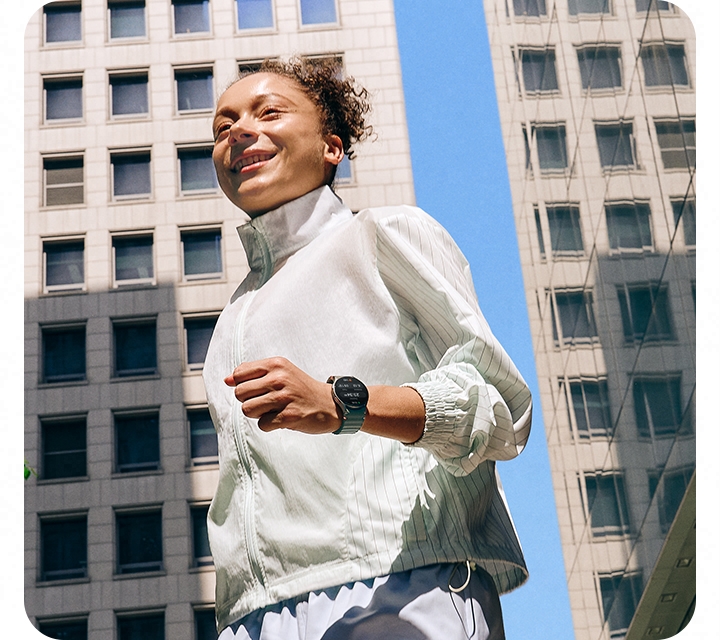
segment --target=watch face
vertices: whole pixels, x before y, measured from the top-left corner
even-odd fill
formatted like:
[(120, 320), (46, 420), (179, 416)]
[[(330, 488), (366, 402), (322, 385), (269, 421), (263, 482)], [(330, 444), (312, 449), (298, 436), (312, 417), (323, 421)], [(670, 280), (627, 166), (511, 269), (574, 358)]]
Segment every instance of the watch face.
[(368, 391), (365, 385), (359, 380), (350, 376), (345, 376), (336, 379), (334, 385), (335, 392), (337, 396), (347, 407), (352, 409), (364, 407), (367, 403), (368, 399)]

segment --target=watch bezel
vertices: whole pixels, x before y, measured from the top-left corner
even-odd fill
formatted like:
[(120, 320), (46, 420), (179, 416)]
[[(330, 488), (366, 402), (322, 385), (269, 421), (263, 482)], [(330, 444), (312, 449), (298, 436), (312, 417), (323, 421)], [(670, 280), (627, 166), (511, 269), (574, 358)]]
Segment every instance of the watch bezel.
[[(362, 409), (366, 407), (369, 397), (369, 392), (365, 384), (358, 379), (352, 376), (341, 376), (334, 379), (332, 386), (334, 394), (337, 398), (347, 409), (354, 410)], [(362, 396), (359, 400), (354, 397), (347, 398), (347, 392), (342, 386), (348, 383), (359, 384), (361, 388), (360, 392)]]

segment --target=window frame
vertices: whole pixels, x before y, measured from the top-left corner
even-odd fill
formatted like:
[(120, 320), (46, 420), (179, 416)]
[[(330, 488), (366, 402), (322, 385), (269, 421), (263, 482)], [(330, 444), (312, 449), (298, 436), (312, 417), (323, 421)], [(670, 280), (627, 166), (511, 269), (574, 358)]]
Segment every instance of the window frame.
[[(83, 383), (87, 383), (87, 321), (83, 320), (76, 322), (45, 324), (40, 325), (41, 339), (41, 351), (40, 382), (45, 385), (50, 384), (57, 384), (61, 385)], [(46, 335), (60, 333), (65, 331), (82, 331), (83, 337), (83, 365), (81, 373), (62, 374), (53, 376), (53, 379), (49, 379), (47, 375), (46, 352)]]
[[(557, 69), (557, 58), (554, 46), (536, 47), (522, 46), (515, 49), (516, 57), (516, 63), (519, 67), (519, 71), (518, 78), (522, 78), (522, 90), (525, 95), (536, 97), (547, 96), (556, 96), (560, 94), (560, 90)], [(525, 60), (526, 53), (527, 55), (539, 54), (543, 56), (543, 74), (540, 79), (539, 88), (528, 88)], [(552, 71), (555, 86), (550, 88), (543, 88), (543, 82), (545, 78), (545, 71), (548, 66), (548, 54), (552, 59)]]
[[(213, 195), (217, 195), (220, 189), (212, 158), (213, 147), (213, 143), (195, 143), (193, 144), (184, 144), (176, 146), (176, 152), (178, 197), (183, 198), (188, 198)], [(213, 178), (214, 186), (210, 187), (203, 187), (195, 189), (183, 189), (183, 154), (190, 154), (194, 153), (203, 152), (207, 154), (207, 159), (209, 163), (210, 174)]]
[[(148, 40), (148, 13), (147, 0), (108, 0), (106, 5), (107, 27), (107, 42), (110, 44), (117, 42), (123, 43), (135, 41), (144, 41)], [(143, 7), (143, 29), (144, 33), (141, 35), (124, 35), (112, 36), (112, 30), (113, 19), (112, 16), (113, 6), (132, 5), (138, 5), (142, 3)]]
[[(162, 439), (160, 433), (160, 407), (152, 408), (120, 410), (112, 411), (113, 421), (113, 475), (125, 477), (132, 475), (140, 475), (162, 471)], [(150, 446), (156, 447), (156, 459), (140, 462), (121, 462), (121, 442), (119, 421), (135, 419), (155, 419), (156, 429), (153, 435), (155, 440)], [(144, 447), (148, 443), (142, 443)]]
[[(681, 372), (668, 371), (660, 373), (652, 373), (640, 372), (633, 375), (631, 379), (631, 388), (634, 415), (639, 440), (652, 441), (693, 435), (693, 431), (691, 421), (683, 421), (684, 415), (682, 376)], [(645, 385), (659, 384), (666, 384), (665, 393), (660, 393), (661, 397), (669, 399), (671, 412), (663, 411), (663, 415), (670, 413), (677, 413), (673, 417), (674, 424), (655, 426), (652, 408)], [(638, 400), (642, 400), (642, 407), (638, 406)], [(659, 405), (658, 410), (663, 409)]]
[(205, 347), (205, 354), (202, 363), (196, 362), (190, 362), (191, 352), (191, 342), (189, 332), (188, 323), (207, 321), (213, 320), (213, 328), (210, 333), (211, 337), (220, 314), (219, 312), (212, 313), (206, 312), (195, 314), (185, 314), (182, 318), (184, 354), (184, 361), (185, 369), (190, 372), (201, 371), (204, 367), (205, 358), (207, 357), (207, 349), (210, 339)]
[(681, 196), (679, 197), (671, 197), (670, 201), (673, 212), (673, 216), (676, 226), (682, 218), (683, 235), (685, 246), (693, 251), (696, 246), (696, 198), (693, 196)]
[[(87, 479), (89, 476), (88, 472), (87, 439), (87, 413), (81, 414), (70, 414), (54, 416), (39, 416), (40, 448), (40, 473), (38, 481), (51, 483), (60, 481), (64, 482)], [(51, 429), (56, 425), (82, 423), (82, 427), (84, 439), (84, 449), (65, 449), (48, 452), (46, 430)], [(83, 453), (82, 473), (71, 475), (54, 475), (50, 477), (46, 474), (48, 466), (47, 455), (54, 455), (63, 458), (69, 455)]]
[[(203, 414), (204, 418), (206, 413), (210, 420), (211, 425), (212, 421), (207, 405), (190, 405), (185, 407), (185, 418), (187, 426), (188, 441), (189, 463), (190, 467), (205, 467), (218, 464), (218, 453), (217, 434), (213, 425), (213, 437), (215, 444), (215, 454), (211, 456), (193, 456), (193, 424), (191, 414)], [(204, 436), (209, 434), (200, 434)]]
[[(553, 260), (562, 259), (575, 259), (585, 256), (585, 249), (579, 203), (572, 202), (570, 203), (547, 203), (545, 206), (545, 211), (550, 237), (550, 250)], [(556, 214), (563, 210), (568, 210), (571, 221), (571, 226), (577, 239), (579, 238), (579, 248), (567, 249), (556, 248), (556, 244), (560, 241), (560, 233), (564, 230), (560, 227), (556, 227), (553, 222), (557, 220)]]
[[(561, 289), (553, 289), (551, 299), (551, 315), (553, 323), (553, 339), (556, 348), (589, 346), (599, 343), (599, 336), (597, 328), (597, 322), (594, 311), (594, 298), (593, 291), (580, 288), (565, 288)], [(562, 316), (558, 302), (559, 295), (568, 299), (572, 296), (582, 296), (582, 304), (579, 309), (584, 309), (586, 323), (591, 335), (576, 336), (573, 331), (572, 335), (565, 335), (563, 329)], [(579, 315), (575, 322), (575, 328), (578, 324)]]
[[(525, 20), (536, 20), (546, 18), (548, 17), (547, 6), (547, 0), (512, 0), (513, 10), (513, 15), (516, 19)], [(518, 13), (516, 11), (518, 3), (523, 3), (527, 7), (528, 3), (534, 3), (538, 8), (538, 14)], [(540, 11), (542, 6), (542, 12)]]
[[(76, 125), (84, 122), (85, 116), (84, 75), (81, 73), (50, 74), (42, 76), (42, 85), (43, 97), (42, 104), (43, 110), (42, 119), (44, 126)], [(79, 81), (80, 109), (79, 115), (59, 118), (48, 118), (48, 85), (76, 82)]]
[[(85, 205), (85, 187), (84, 152), (69, 152), (61, 154), (44, 154), (41, 156), (42, 184), (43, 185), (41, 205), (43, 209), (74, 208)], [(64, 182), (51, 185), (48, 180), (48, 164), (58, 163), (56, 164), (79, 162), (82, 178), (80, 182)], [(48, 193), (51, 191), (65, 189), (77, 189), (79, 186), (82, 198), (78, 201), (64, 202), (53, 204), (49, 202)], [(78, 167), (69, 167), (72, 169)]]
[[(595, 94), (624, 92), (624, 76), (622, 60), (622, 47), (620, 43), (604, 43), (590, 43), (579, 45), (575, 47), (579, 70), (582, 90), (586, 93)], [(584, 64), (580, 57), (585, 55), (591, 51), (595, 51), (595, 57), (591, 64), (593, 68), (597, 63), (598, 58), (597, 55), (601, 51), (606, 54), (610, 52), (618, 53), (614, 60), (617, 64), (617, 70), (620, 84), (600, 87), (592, 87), (593, 70), (591, 70), (587, 79), (587, 87), (585, 82), (586, 78), (583, 73)], [(610, 61), (611, 57), (606, 55), (606, 60)], [(615, 72), (610, 69), (610, 77)]]
[[(631, 528), (627, 492), (625, 488), (624, 474), (615, 470), (594, 470), (580, 473), (584, 504), (586, 505), (586, 517), (590, 522), (591, 533), (593, 538), (623, 537), (631, 534)], [(614, 494), (613, 517), (617, 521), (610, 524), (604, 523), (607, 513), (603, 512), (601, 519), (599, 512), (595, 512), (596, 507), (601, 506), (596, 501), (601, 493), (605, 499), (609, 495)], [(607, 487), (601, 490), (600, 481), (606, 482), (611, 480), (613, 487), (613, 492), (607, 491)], [(590, 488), (588, 482), (592, 478), (595, 483), (595, 492), (591, 503)], [(597, 520), (602, 520), (602, 522), (593, 523), (593, 513), (598, 513)]]
[[(210, 0), (178, 0), (171, 0), (171, 19), (172, 37), (179, 39), (199, 38), (211, 36), (213, 31), (212, 26), (212, 13)], [(175, 8), (175, 4), (206, 4), (207, 31), (177, 32), (177, 18)]]
[[(652, 15), (656, 12), (668, 13), (672, 14), (676, 13), (676, 9), (673, 3), (661, 0), (664, 6), (662, 8), (657, 5), (656, 0), (635, 0), (636, 12), (643, 15)], [(647, 9), (641, 8), (637, 5), (643, 1), (647, 1), (648, 5)]]
[(303, 0), (296, 0), (298, 22), (298, 26), (301, 31), (310, 30), (334, 28), (341, 26), (340, 9), (338, 0), (324, 0), (327, 2), (333, 2), (334, 8), (335, 20), (326, 22), (311, 22), (305, 23), (303, 19)]
[[(192, 552), (192, 557), (191, 566), (197, 569), (214, 566), (214, 561), (211, 552), (210, 555), (201, 555), (197, 552), (201, 550), (203, 546), (207, 546), (207, 550), (210, 551), (209, 542), (207, 538), (207, 516), (210, 505), (209, 501), (205, 502), (193, 502), (188, 504), (188, 509), (190, 529), (190, 534), (189, 538), (191, 542)], [(206, 537), (204, 543), (198, 540), (198, 530), (196, 524), (196, 519), (199, 513), (202, 515), (205, 522), (204, 532)]]
[[(79, 1), (70, 1), (66, 2), (57, 1), (48, 3), (43, 6), (42, 47), (57, 47), (82, 46), (84, 38), (82, 3)], [(80, 34), (79, 40), (48, 40), (48, 32), (47, 9), (49, 6), (53, 9), (58, 9), (62, 6), (69, 8), (72, 7), (78, 7)]]
[(242, 35), (249, 33), (251, 34), (263, 32), (275, 32), (277, 29), (277, 18), (275, 4), (274, 0), (265, 0), (269, 5), (271, 13), (271, 24), (267, 26), (240, 27), (240, 12), (239, 3), (244, 0), (233, 0), (234, 12), (234, 24), (235, 34)]
[[(695, 471), (695, 465), (688, 464), (670, 468), (662, 467), (648, 470), (648, 483), (650, 503), (656, 498), (660, 530), (663, 534), (667, 534), (676, 516), (683, 498), (675, 506), (668, 500), (668, 481), (681, 477), (685, 485), (683, 495), (684, 496), (690, 483), (692, 476)], [(672, 509), (672, 517), (669, 516)]]
[[(174, 115), (177, 117), (190, 117), (212, 113), (215, 107), (214, 101), (215, 89), (215, 70), (213, 64), (196, 64), (189, 66), (173, 66), (173, 73), (174, 101)], [(199, 73), (208, 73), (210, 80), (210, 87), (208, 95), (206, 96), (209, 100), (207, 106), (183, 109), (180, 104), (181, 99), (180, 84), (179, 77), (184, 75), (188, 76)]]
[[(685, 90), (693, 90), (693, 84), (687, 57), (687, 53), (685, 45), (687, 41), (683, 41), (671, 40), (673, 41), (649, 42), (639, 42), (640, 48), (639, 55), (642, 65), (643, 88), (649, 91), (654, 92)], [(667, 62), (667, 66), (668, 78), (660, 78), (660, 82), (649, 83), (647, 69), (649, 56), (644, 52), (652, 50), (654, 51), (664, 49), (664, 58)], [(682, 50), (683, 72), (685, 76), (686, 82), (677, 82), (673, 72), (674, 68), (671, 62), (670, 50)], [(653, 52), (652, 58), (658, 61), (658, 54)], [(653, 72), (657, 71), (657, 65), (653, 63), (655, 68)], [(668, 80), (666, 83), (661, 80)]]
[[(663, 170), (667, 172), (694, 170), (696, 165), (697, 134), (696, 129), (696, 116), (688, 117), (681, 116), (677, 118), (654, 118), (655, 134), (657, 145), (663, 166)], [(678, 132), (664, 133), (662, 135), (680, 136), (683, 141), (683, 147), (663, 146), (661, 142), (661, 136), (658, 126), (663, 127), (676, 126), (677, 126)], [(674, 154), (682, 150), (681, 158), (684, 157), (686, 163), (682, 164), (673, 163), (669, 165), (666, 161), (670, 154)], [(694, 145), (686, 145), (686, 139), (692, 134)], [(692, 133), (685, 128), (692, 125)]]
[[(626, 344), (669, 342), (676, 340), (669, 291), (669, 286), (667, 282), (630, 282), (616, 285), (624, 336)], [(637, 315), (633, 315), (633, 309), (637, 304), (633, 305), (632, 293), (649, 292), (651, 300), (651, 309), (645, 330), (641, 333), (637, 325), (640, 320)], [(665, 331), (659, 330), (650, 332), (653, 324), (666, 327)], [(660, 313), (664, 314), (664, 318), (659, 318)]]
[[(611, 627), (611, 620), (615, 603), (619, 601), (624, 606), (628, 604), (622, 600), (618, 600), (625, 580), (628, 580), (629, 594), (634, 602), (632, 604), (633, 613), (637, 610), (643, 591), (642, 575), (640, 571), (630, 571), (626, 574), (623, 570), (607, 573), (597, 574), (598, 583), (597, 592), (600, 597), (600, 602), (603, 619), (603, 627), (607, 626), (611, 640), (624, 638), (629, 628), (633, 616), (627, 614), (621, 615), (621, 620), (627, 624)], [(607, 597), (607, 589), (603, 589), (603, 582), (610, 585), (612, 589), (612, 598)]]
[[(194, 640), (216, 640), (217, 634), (215, 627), (215, 610), (214, 605), (193, 605), (193, 622)], [(211, 637), (206, 638), (201, 630), (201, 617), (207, 617), (211, 619), (212, 623), (211, 627), (212, 633)]]
[[(130, 120), (150, 119), (151, 109), (151, 93), (149, 85), (150, 74), (149, 70), (146, 66), (145, 68), (114, 70), (108, 71), (107, 79), (108, 93), (108, 119), (112, 122), (124, 122)], [(142, 76), (145, 81), (145, 98), (147, 105), (147, 110), (144, 112), (120, 113), (118, 114), (114, 113), (113, 98), (114, 94), (113, 81), (119, 79), (141, 78)]]
[[(652, 222), (652, 213), (649, 200), (613, 200), (604, 202), (603, 206), (608, 236), (608, 245), (610, 255), (654, 253), (655, 249), (654, 229)], [(614, 242), (622, 241), (619, 234), (614, 234), (614, 226), (612, 212), (624, 208), (630, 208), (634, 209), (637, 226), (636, 230), (641, 246), (613, 246)], [(642, 227), (647, 220), (647, 230)], [(646, 244), (645, 240), (649, 240), (649, 244)], [(643, 211), (642, 217), (638, 214)]]
[[(89, 580), (88, 565), (88, 512), (83, 510), (56, 513), (38, 514), (39, 525), (38, 530), (39, 541), (38, 548), (39, 557), (38, 568), (38, 582), (55, 584), (60, 583), (85, 581)], [(56, 523), (84, 523), (84, 539), (80, 542), (84, 543), (84, 555), (81, 551), (78, 561), (79, 568), (64, 569), (48, 572), (45, 567), (47, 543), (45, 537), (45, 526)], [(57, 577), (49, 577), (47, 573), (55, 573)]]
[[(560, 381), (565, 395), (571, 429), (579, 441), (605, 440), (610, 439), (614, 430), (607, 377), (587, 377), (581, 376)], [(585, 423), (587, 428), (580, 428), (580, 423), (578, 419), (579, 405), (576, 401), (576, 395), (575, 390), (579, 390), (581, 397)], [(597, 387), (599, 404), (597, 412), (591, 412), (591, 404), (594, 399), (588, 397), (588, 390)], [(591, 416), (601, 414), (605, 424), (599, 428)]]
[[(44, 618), (38, 619), (38, 629), (43, 636), (56, 637), (57, 632), (53, 627), (63, 627), (80, 625), (81, 629), (81, 640), (88, 640), (88, 621), (89, 613), (81, 614), (59, 617)], [(73, 640), (71, 637), (69, 640)], [(53, 634), (52, 636), (48, 634)]]
[[(149, 610), (115, 612), (115, 636), (116, 640), (165, 640), (167, 636), (167, 632), (166, 627), (167, 623), (164, 609), (147, 609)], [(159, 638), (148, 637), (146, 630), (142, 631), (137, 635), (133, 634), (127, 637), (123, 631), (122, 626), (123, 621), (150, 619), (154, 618), (161, 620), (161, 627), (162, 631)]]
[[(570, 158), (568, 153), (567, 130), (565, 123), (532, 123), (531, 128), (531, 138), (534, 139), (538, 161), (538, 165), (541, 175), (550, 176), (556, 175), (561, 176), (570, 174)], [(554, 131), (558, 133), (557, 141), (553, 142), (548, 138), (542, 145), (546, 150), (550, 148), (550, 144), (557, 145), (563, 157), (559, 159), (564, 161), (564, 166), (554, 166), (557, 163), (553, 162), (553, 166), (543, 166), (543, 164), (547, 164), (547, 159), (543, 161), (544, 154), (541, 154), (541, 148), (540, 139), (538, 135), (538, 131)], [(562, 141), (562, 148), (559, 147)]]
[[(49, 237), (45, 237), (41, 239), (42, 247), (42, 290), (44, 294), (63, 293), (70, 292), (74, 293), (81, 292), (86, 290), (86, 258), (85, 235), (79, 235), (77, 236)], [(81, 281), (76, 283), (48, 284), (48, 255), (47, 248), (50, 246), (74, 245), (77, 244), (82, 244)]]
[[(149, 200), (153, 199), (153, 175), (152, 152), (150, 147), (140, 147), (129, 149), (113, 149), (109, 150), (110, 182), (110, 190), (111, 202), (116, 203), (125, 203), (138, 200)], [(147, 167), (149, 187), (149, 192), (138, 192), (123, 194), (116, 194), (115, 159), (128, 159), (134, 157), (138, 158), (143, 158), (147, 157)]]
[(589, 18), (596, 17), (599, 19), (615, 16), (615, 9), (613, 0), (597, 0), (607, 4), (608, 11), (591, 11), (589, 12), (580, 10), (577, 3), (583, 0), (568, 0), (568, 14), (571, 19)]
[[(141, 286), (143, 287), (156, 285), (156, 276), (154, 230), (150, 229), (147, 230), (137, 230), (122, 232), (112, 232), (110, 245), (111, 247), (111, 264), (113, 288), (118, 289)], [(118, 279), (117, 274), (117, 250), (116, 241), (135, 239), (143, 239), (150, 238), (150, 256), (152, 271), (152, 275), (148, 277)]]
[[(594, 126), (599, 162), (603, 173), (610, 173), (639, 170), (640, 166), (637, 154), (637, 146), (635, 140), (633, 120), (621, 120), (617, 121), (594, 121)], [(604, 156), (603, 147), (600, 142), (600, 131), (604, 130), (608, 131), (617, 127), (618, 134), (616, 137), (615, 150), (608, 164), (608, 158)], [(616, 163), (616, 156), (623, 140), (628, 139), (629, 154), (631, 158), (631, 163)], [(623, 156), (626, 154), (623, 149)]]
[[(183, 283), (193, 283), (206, 280), (222, 280), (225, 276), (225, 266), (226, 262), (223, 253), (223, 231), (221, 223), (214, 225), (206, 225), (198, 227), (183, 227), (179, 228), (180, 254), (182, 279)], [(188, 236), (205, 234), (210, 235), (211, 232), (216, 232), (219, 237), (219, 245), (218, 252), (220, 263), (220, 271), (210, 272), (194, 273), (190, 274), (186, 273), (186, 259), (185, 238)]]
[[(113, 358), (112, 378), (119, 380), (138, 378), (159, 375), (159, 357), (157, 341), (157, 316), (141, 316), (143, 317), (121, 318), (111, 318)], [(119, 351), (117, 341), (118, 337), (117, 332), (117, 328), (136, 327), (142, 327), (151, 325), (154, 329), (154, 346), (155, 350), (154, 357), (155, 362), (154, 367), (144, 367), (123, 369), (119, 369), (117, 359)]]
[[(114, 545), (115, 549), (114, 568), (114, 576), (120, 576), (130, 575), (139, 576), (161, 573), (165, 571), (165, 553), (163, 535), (163, 513), (162, 504), (151, 504), (124, 508), (114, 508)], [(120, 527), (122, 519), (137, 516), (141, 517), (149, 515), (159, 517), (158, 523), (150, 523), (154, 525), (159, 523), (159, 531), (154, 532), (159, 534), (154, 542), (159, 548), (160, 560), (151, 560), (136, 562), (121, 562), (121, 547), (122, 543)]]

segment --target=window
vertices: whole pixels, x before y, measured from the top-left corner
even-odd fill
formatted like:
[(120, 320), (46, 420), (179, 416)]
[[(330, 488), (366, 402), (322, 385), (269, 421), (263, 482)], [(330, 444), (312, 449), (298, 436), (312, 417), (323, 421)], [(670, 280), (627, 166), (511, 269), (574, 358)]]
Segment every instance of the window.
[(695, 198), (672, 199), (671, 202), (676, 226), (681, 219), (684, 232), (685, 242), (686, 246), (695, 246), (696, 242), (696, 223)]
[(236, 0), (238, 27), (239, 30), (268, 28), (272, 28), (274, 24), (273, 15), (272, 0)]
[(592, 305), (592, 293), (581, 291), (556, 291), (555, 296), (555, 302), (552, 309), (553, 316), (557, 315), (553, 322), (555, 343), (574, 344), (581, 342), (587, 342), (597, 337), (597, 333)]
[(65, 290), (78, 290), (84, 287), (84, 239), (77, 240), (45, 241), (43, 245), (44, 274), (45, 278), (44, 288), (46, 292)]
[(187, 409), (187, 415), (190, 432), (190, 447), (192, 463), (194, 466), (217, 463), (218, 458), (218, 446), (217, 437), (208, 408)]
[(667, 533), (673, 522), (694, 472), (694, 467), (689, 466), (684, 468), (659, 470), (649, 472), (648, 476), (650, 499), (652, 500), (659, 488), (657, 503), (659, 515), (660, 526), (663, 533)]
[(201, 506), (192, 506), (190, 510), (192, 523), (193, 557), (193, 562), (194, 566), (205, 566), (213, 564), (213, 560), (208, 539), (207, 518), (209, 505), (203, 505)]
[(108, 5), (109, 10), (110, 34), (110, 39), (121, 38), (143, 37), (146, 35), (145, 18), (145, 0), (131, 0), (127, 1), (115, 0), (109, 0)]
[(568, 0), (568, 9), (570, 15), (587, 14), (611, 14), (611, 9), (610, 0)]
[(238, 76), (240, 77), (257, 72), (259, 71), (262, 65), (262, 60), (251, 60), (247, 61), (243, 60), (244, 61), (238, 61)]
[(527, 93), (542, 92), (552, 92), (558, 90), (558, 85), (556, 73), (556, 62), (554, 49), (547, 49), (543, 50), (520, 50), (520, 56), (524, 88)]
[(42, 339), (43, 381), (47, 383), (80, 381), (86, 378), (85, 339), (86, 329), (84, 324), (74, 326), (42, 327)]
[(194, 611), (195, 627), (195, 640), (217, 640), (218, 635), (216, 629), (214, 609), (197, 609)]
[(87, 518), (84, 514), (70, 516), (41, 518), (40, 525), (41, 547), (41, 573), (40, 577), (41, 581), (63, 580), (87, 577)]
[(542, 224), (541, 223), (539, 210), (535, 206), (534, 211), (534, 215), (537, 235), (540, 254), (543, 261), (546, 257), (545, 243), (543, 236)]
[(221, 231), (217, 229), (203, 230), (181, 231), (181, 241), (183, 248), (183, 272), (186, 280), (214, 278), (222, 277), (221, 239)]
[(591, 46), (578, 49), (577, 54), (581, 77), (582, 89), (587, 90), (594, 90), (618, 88), (622, 87), (621, 61), (620, 47), (602, 46)]
[(117, 617), (117, 640), (165, 640), (165, 621), (163, 612), (150, 613), (130, 615), (126, 614)]
[(648, 13), (646, 12), (665, 11), (673, 11), (674, 9), (673, 5), (669, 2), (662, 0), (635, 0), (636, 8), (637, 12)]
[(82, 619), (46, 621), (39, 622), (39, 630), (43, 635), (60, 640), (87, 640), (88, 636), (87, 623), (87, 618)]
[(629, 533), (629, 521), (623, 477), (618, 474), (609, 474), (597, 473), (595, 474), (588, 474), (584, 477), (593, 536), (599, 536)]
[(77, 204), (82, 204), (84, 200), (84, 183), (83, 156), (73, 156), (71, 157), (47, 157), (43, 159), (43, 166), (45, 186), (44, 190), (45, 206), (50, 207)]
[(600, 588), (604, 617), (609, 628), (611, 640), (624, 638), (637, 608), (643, 591), (643, 582), (640, 574), (629, 574), (625, 575), (619, 573), (599, 577)]
[(203, 366), (211, 337), (217, 321), (217, 317), (192, 317), (184, 319), (184, 323), (186, 342), (186, 360), (188, 368), (193, 369), (199, 369)]
[(214, 108), (213, 87), (213, 73), (212, 69), (175, 70), (175, 80), (177, 96), (177, 108), (179, 113), (194, 111), (210, 110)]
[(67, 77), (63, 78), (44, 78), (43, 87), (45, 99), (45, 121), (80, 119), (83, 115), (82, 93), (83, 81), (82, 77)]
[(331, 23), (337, 23), (337, 17), (335, 0), (300, 0), (301, 16), (301, 21), (303, 25), (309, 25)]
[(118, 414), (114, 415), (115, 447), (115, 470), (120, 473), (157, 470), (160, 466), (159, 423), (159, 416), (158, 411), (148, 413)]
[(134, 72), (130, 73), (114, 74), (109, 77), (109, 82), (111, 98), (111, 117), (116, 118), (121, 117), (145, 115), (149, 113), (148, 100), (148, 72)]
[(546, 207), (547, 212), (553, 256), (572, 255), (582, 254), (584, 249), (581, 229), (579, 208), (575, 206), (556, 205)]
[(345, 154), (337, 167), (334, 179), (334, 184), (340, 185), (344, 184), (348, 184), (352, 182), (353, 178), (352, 165), (350, 160)]
[(41, 477), (46, 480), (53, 479), (83, 477), (87, 475), (86, 417), (68, 417), (60, 419), (41, 419), (42, 456)]
[(174, 34), (183, 34), (202, 33), (210, 31), (209, 20), (209, 0), (172, 0), (174, 20)]
[(605, 206), (610, 248), (616, 250), (652, 250), (653, 245), (650, 221), (650, 208), (648, 203), (642, 202), (631, 202), (629, 203), (612, 203)]
[(522, 132), (524, 141), (525, 157), (525, 169), (528, 174), (532, 175), (532, 162), (530, 144), (529, 142), (527, 129), (523, 124), (522, 128)]
[(632, 168), (636, 166), (633, 135), (633, 126), (631, 122), (620, 122), (605, 124), (595, 124), (595, 129), (601, 165), (603, 169), (614, 168)]
[(660, 148), (663, 165), (665, 169), (680, 169), (695, 168), (696, 148), (696, 132), (694, 119), (682, 119), (674, 121), (656, 121), (655, 124), (658, 142)]
[(685, 58), (685, 52), (683, 44), (646, 44), (642, 46), (641, 53), (646, 87), (679, 86), (689, 86), (689, 78)]
[(606, 380), (582, 380), (568, 382), (575, 426), (579, 437), (583, 438), (594, 437), (607, 437), (611, 435), (613, 430)]
[(76, 42), (81, 40), (81, 2), (73, 3), (52, 2), (44, 6), (45, 38), (45, 44), (68, 42)]
[(546, 172), (565, 170), (568, 168), (568, 163), (566, 141), (566, 131), (564, 125), (534, 125), (533, 132), (536, 140), (539, 163), (541, 171)]
[[(116, 512), (117, 568), (117, 573), (122, 574), (155, 571), (161, 570), (163, 565), (161, 511), (157, 509), (128, 512)], [(145, 640), (149, 636), (139, 636)]]
[(113, 185), (113, 195), (116, 200), (140, 198), (148, 198), (151, 194), (150, 152), (146, 151), (111, 153), (111, 158)]
[(115, 375), (120, 377), (157, 374), (156, 322), (153, 320), (113, 322), (115, 365)]
[(515, 16), (520, 17), (534, 17), (545, 16), (547, 15), (546, 4), (545, 0), (513, 0), (513, 5)]
[(677, 434), (684, 435), (689, 431), (683, 424), (681, 392), (681, 379), (679, 375), (668, 375), (666, 376), (636, 376), (633, 381), (633, 392), (634, 408), (638, 432), (641, 437), (669, 437)]
[(153, 255), (153, 235), (119, 235), (112, 238), (114, 269), (114, 279), (116, 286), (152, 283), (154, 278)]
[(212, 158), (212, 147), (193, 147), (177, 149), (180, 173), (180, 189), (182, 194), (189, 195), (200, 192), (216, 191), (218, 186), (217, 177)]
[(674, 336), (672, 328), (667, 285), (662, 285), (658, 283), (641, 283), (639, 284), (630, 284), (618, 288), (618, 296), (625, 339), (627, 342), (640, 341), (645, 342), (667, 340), (672, 340)]

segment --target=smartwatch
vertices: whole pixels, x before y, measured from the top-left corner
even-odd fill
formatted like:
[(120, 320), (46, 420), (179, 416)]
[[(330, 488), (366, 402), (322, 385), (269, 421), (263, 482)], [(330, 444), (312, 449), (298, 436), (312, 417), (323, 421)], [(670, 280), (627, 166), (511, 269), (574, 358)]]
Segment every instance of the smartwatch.
[(336, 435), (357, 433), (362, 427), (366, 413), (366, 407), (369, 395), (367, 387), (358, 379), (350, 376), (337, 377), (332, 375), (327, 381), (332, 387), (332, 397), (336, 405), (340, 408), (343, 419), (341, 426), (332, 433)]

